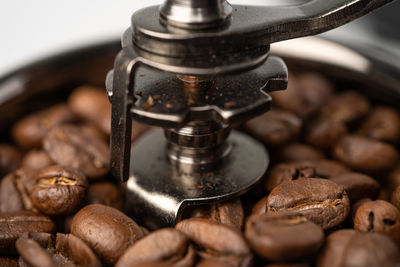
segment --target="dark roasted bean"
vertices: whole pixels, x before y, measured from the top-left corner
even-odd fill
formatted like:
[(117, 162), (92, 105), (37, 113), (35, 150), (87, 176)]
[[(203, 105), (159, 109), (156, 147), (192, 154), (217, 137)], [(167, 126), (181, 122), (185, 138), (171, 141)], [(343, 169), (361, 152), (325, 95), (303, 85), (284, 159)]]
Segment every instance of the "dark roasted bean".
[(369, 176), (359, 173), (347, 173), (329, 178), (329, 180), (333, 181), (343, 187), (347, 193), (350, 201), (352, 204), (363, 198), (368, 198), (375, 199), (378, 197), (380, 190), (380, 185), (374, 179)]
[(252, 210), (252, 214), (262, 214), (267, 212), (267, 203), (268, 195), (261, 199), (253, 206)]
[(293, 211), (302, 213), (311, 221), (319, 225), (324, 229), (335, 227), (342, 223), (348, 215), (350, 208), (349, 200), (346, 193), (342, 187), (329, 180), (316, 178), (305, 178), (301, 179), (285, 182), (275, 187), (269, 195), (267, 201), (267, 212), (284, 211)]
[(35, 210), (32, 204), (31, 200), (29, 196), (29, 192), (32, 188), (34, 184), (34, 171), (25, 168), (21, 168), (11, 173), (5, 177), (1, 180), (0, 187), (0, 212), (13, 212), (23, 210)]
[(5, 175), (15, 170), (20, 167), (22, 159), (22, 153), (16, 148), (10, 145), (6, 144), (0, 144), (0, 178), (1, 178)]
[(207, 219), (197, 218), (190, 219), (187, 219), (180, 222), (176, 225), (176, 229), (177, 229), (183, 232), (198, 246), (203, 250), (198, 252), (201, 258), (217, 258), (222, 261), (229, 263), (232, 266), (249, 266), (251, 262), (252, 258), (249, 248), (242, 234), (235, 229), (217, 222), (211, 221)]
[(140, 227), (131, 219), (116, 209), (103, 205), (97, 204), (93, 204), (85, 207), (78, 212), (74, 217), (71, 224), (71, 233), (80, 238), (88, 244), (103, 262), (110, 265), (116, 263), (119, 258), (125, 251), (128, 247), (132, 245), (144, 235)]
[(116, 185), (110, 182), (99, 182), (90, 185), (88, 189), (87, 196), (87, 204), (101, 204), (106, 205), (122, 211), (124, 203), (123, 195)]
[(400, 212), (397, 207), (386, 201), (382, 200), (377, 200), (375, 201), (369, 201), (362, 204), (357, 210), (355, 214), (354, 221), (354, 229), (359, 231), (366, 232), (379, 232), (386, 235), (391, 238), (395, 241), (399, 243), (400, 241)]
[(379, 140), (393, 143), (397, 143), (400, 137), (400, 114), (396, 109), (388, 107), (380, 106), (374, 108), (367, 118), (365, 119), (360, 127), (357, 132), (359, 134), (371, 138)]
[(278, 185), (286, 181), (295, 180), (301, 178), (310, 178), (316, 176), (316, 172), (313, 164), (306, 162), (293, 162), (289, 163), (282, 163), (275, 166), (267, 173), (266, 186), (266, 190), (270, 192)]
[(347, 128), (344, 123), (326, 120), (318, 120), (313, 122), (308, 129), (306, 139), (308, 143), (320, 149), (325, 150), (329, 149), (343, 136), (347, 133)]
[(333, 149), (333, 153), (334, 157), (346, 165), (355, 170), (371, 173), (376, 173), (388, 171), (395, 166), (399, 158), (399, 154), (394, 147), (386, 143), (354, 135), (349, 135), (340, 139)]
[(396, 187), (392, 194), (391, 199), (391, 203), (395, 205), (396, 207), (400, 209), (400, 186), (399, 186), (397, 187)]
[(279, 154), (278, 156), (280, 160), (284, 162), (305, 161), (312, 161), (322, 159), (324, 158), (324, 154), (320, 151), (311, 146), (305, 144), (297, 143), (293, 143), (285, 146), (280, 149)]
[(278, 146), (286, 143), (293, 140), (294, 138), (298, 136), (301, 130), (302, 122), (300, 118), (293, 114), (289, 112), (278, 109), (272, 109), (272, 110), (262, 115), (251, 120), (246, 123), (246, 127), (247, 131), (263, 142), (267, 145), (272, 146)]
[(272, 92), (271, 94), (274, 104), (279, 107), (292, 112), (300, 117), (305, 118), (313, 114), (328, 101), (332, 97), (333, 89), (330, 83), (318, 74), (313, 73), (303, 74), (296, 77), (291, 73), (289, 75), (289, 81), (288, 88), (284, 91), (280, 91)]
[(325, 120), (338, 122), (349, 123), (361, 118), (369, 112), (370, 108), (369, 101), (364, 96), (357, 92), (353, 91), (347, 91), (337, 95), (328, 103), (321, 109), (319, 118)]
[(247, 220), (245, 235), (249, 244), (252, 248), (260, 257), (274, 261), (291, 261), (297, 259), (304, 258), (317, 252), (324, 240), (324, 233), (321, 227), (307, 220), (307, 218), (300, 213), (284, 212), (274, 212), (272, 213), (266, 213), (258, 215), (253, 215)]
[(69, 125), (61, 125), (63, 126), (54, 127), (46, 136), (44, 140), (44, 148), (54, 162), (60, 165), (77, 169), (84, 173), (89, 179), (95, 179), (103, 176), (108, 172), (109, 156), (109, 150), (107, 145), (104, 140), (94, 138), (94, 136), (89, 135), (81, 131), (80, 127)]
[(15, 141), (23, 148), (28, 149), (36, 147), (40, 147), (43, 139), (47, 132), (55, 126), (63, 123), (70, 122), (75, 120), (75, 116), (73, 114), (65, 104), (58, 104), (42, 111), (32, 114), (17, 122), (14, 126), (12, 130), (12, 135)]
[(6, 213), (0, 214), (0, 254), (8, 254), (8, 255), (16, 253), (15, 246), (15, 242), (23, 233), (28, 232), (52, 232), (55, 230), (55, 226), (53, 222), (47, 217), (43, 215), (29, 211), (21, 211), (17, 212)]
[(23, 160), (22, 165), (24, 168), (29, 168), (35, 170), (39, 170), (43, 169), (52, 165), (54, 165), (54, 163), (45, 151), (41, 150), (34, 149), (34, 150), (29, 151), (25, 156)]
[(394, 242), (384, 235), (377, 233), (363, 233), (348, 229), (336, 231), (329, 235), (325, 243), (324, 247), (319, 255), (316, 267), (341, 267), (345, 266), (360, 267), (368, 266), (369, 267), (396, 267), (400, 260), (400, 254), (398, 248)]
[(316, 177), (324, 178), (328, 178), (334, 176), (340, 175), (351, 171), (349, 169), (339, 162), (332, 160), (325, 159), (321, 159), (319, 160), (312, 161), (312, 163), (316, 171)]
[(242, 228), (244, 220), (244, 213), (242, 204), (239, 198), (234, 200), (226, 201), (213, 204), (209, 205), (205, 205), (200, 207), (196, 207), (192, 212), (190, 217), (195, 218), (207, 218), (221, 223), (230, 226), (234, 227), (240, 230)]
[(128, 267), (134, 264), (142, 263), (163, 262), (176, 266), (193, 266), (195, 259), (195, 254), (194, 250), (191, 246), (188, 237), (178, 230), (167, 228), (166, 228), (153, 232), (140, 240), (128, 249), (125, 252), (117, 262), (116, 267)]
[(44, 169), (37, 174), (35, 178), (35, 182), (33, 187), (30, 191), (30, 198), (34, 207), (43, 213), (49, 215), (67, 215), (77, 210), (84, 202), (88, 184), (86, 177), (81, 173), (73, 169), (64, 167), (59, 165), (55, 165)]

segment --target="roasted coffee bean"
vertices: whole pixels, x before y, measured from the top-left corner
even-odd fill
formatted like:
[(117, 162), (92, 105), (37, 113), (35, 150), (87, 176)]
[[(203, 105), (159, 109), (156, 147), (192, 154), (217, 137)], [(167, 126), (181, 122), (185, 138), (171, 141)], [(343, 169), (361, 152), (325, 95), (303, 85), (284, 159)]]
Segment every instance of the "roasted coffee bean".
[(6, 144), (2, 143), (4, 144), (0, 144), (0, 178), (1, 178), (5, 175), (15, 170), (20, 167), (22, 159), (22, 153), (16, 148), (10, 145)]
[(324, 239), (324, 233), (321, 227), (307, 220), (307, 218), (300, 213), (286, 212), (275, 212), (271, 213), (266, 213), (258, 215), (252, 215), (248, 220), (246, 224), (245, 236), (252, 249), (261, 257), (273, 261), (289, 261), (297, 259), (304, 258), (317, 252), (323, 243)]
[(265, 187), (268, 192), (272, 191), (275, 187), (283, 182), (287, 181), (294, 180), (301, 178), (310, 178), (316, 176), (316, 172), (313, 164), (305, 162), (292, 162), (288, 163), (282, 163), (275, 166), (267, 173), (266, 185)]
[(281, 148), (278, 156), (281, 161), (285, 162), (306, 161), (310, 161), (322, 159), (324, 158), (324, 154), (320, 151), (313, 147), (305, 144), (299, 143), (291, 143)]
[(380, 186), (377, 181), (375, 181), (372, 177), (359, 173), (348, 173), (328, 178), (332, 181), (340, 185), (344, 188), (348, 195), (350, 203), (354, 203), (361, 199), (366, 198), (376, 199), (378, 197), (380, 190)]
[(12, 135), (17, 144), (26, 149), (38, 147), (42, 146), (42, 141), (47, 132), (55, 126), (68, 122), (73, 122), (76, 118), (73, 114), (65, 104), (58, 104), (42, 111), (29, 115), (16, 123), (12, 130)]
[(400, 186), (398, 186), (393, 192), (391, 197), (391, 201), (393, 205), (394, 204), (399, 210), (400, 208)]
[(202, 250), (197, 252), (201, 258), (217, 258), (217, 259), (228, 263), (232, 266), (248, 266), (251, 264), (252, 258), (250, 250), (242, 234), (235, 229), (217, 222), (201, 218), (190, 218), (177, 223), (176, 228), (186, 234), (198, 247), (202, 248)]
[(394, 143), (398, 143), (400, 136), (400, 114), (396, 109), (388, 107), (382, 106), (378, 106), (373, 109), (369, 115), (363, 122), (357, 132), (359, 134), (371, 138), (379, 140)]
[(29, 196), (29, 191), (33, 188), (34, 182), (34, 178), (35, 172), (29, 169), (25, 168), (21, 168), (11, 173), (2, 179), (0, 185), (0, 213), (13, 212), (23, 210), (35, 210), (32, 204), (31, 200)]
[(286, 143), (293, 140), (294, 138), (298, 136), (301, 130), (302, 122), (300, 118), (293, 114), (289, 112), (278, 109), (273, 109), (268, 112), (247, 122), (246, 123), (246, 128), (248, 132), (269, 146), (278, 146)]
[(352, 223), (353, 223), (355, 215), (359, 207), (363, 204), (370, 201), (374, 201), (372, 199), (368, 198), (363, 198), (351, 205), (350, 214), (349, 213), (349, 218), (351, 222)]
[(324, 178), (328, 178), (333, 176), (337, 176), (351, 171), (349, 169), (339, 162), (337, 161), (326, 159), (321, 159), (319, 160), (312, 161), (312, 163), (316, 171), (316, 177)]
[(387, 189), (391, 192), (395, 190), (399, 185), (400, 187), (400, 167), (398, 164), (387, 176), (385, 181)]
[(290, 73), (288, 87), (285, 91), (280, 91), (272, 92), (271, 94), (274, 104), (279, 107), (292, 112), (302, 118), (306, 118), (313, 114), (327, 102), (331, 99), (333, 93), (333, 89), (330, 83), (321, 76), (317, 74), (313, 73), (302, 74), (297, 77)]
[(16, 253), (15, 246), (15, 242), (23, 233), (28, 232), (52, 232), (55, 230), (55, 226), (53, 222), (47, 217), (43, 215), (30, 211), (21, 211), (17, 212), (4, 213), (0, 214), (0, 254), (4, 254), (8, 255)]
[(347, 133), (347, 128), (345, 124), (341, 122), (338, 122), (326, 120), (317, 120), (310, 125), (308, 129), (306, 139), (308, 143), (320, 149), (325, 150), (329, 149), (343, 136)]
[(354, 91), (346, 91), (335, 96), (331, 101), (321, 108), (319, 117), (321, 120), (325, 120), (338, 122), (349, 123), (359, 119), (367, 115), (370, 109), (370, 105), (368, 99), (359, 93)]
[(301, 213), (306, 216), (309, 220), (319, 225), (325, 230), (337, 226), (343, 222), (349, 213), (350, 205), (347, 194), (343, 188), (335, 183), (326, 179), (312, 178), (305, 178), (286, 182), (285, 182), (275, 187), (269, 195), (267, 201), (267, 212), (286, 211), (296, 211)]
[(90, 179), (95, 179), (103, 176), (108, 172), (109, 158), (109, 149), (107, 145), (103, 140), (94, 138), (93, 136), (83, 133), (79, 127), (71, 125), (61, 125), (53, 128), (46, 136), (43, 143), (44, 144), (44, 148), (54, 162), (60, 165), (77, 169), (86, 175)]
[[(75, 114), (84, 119), (88, 121), (93, 123), (108, 135), (110, 135), (111, 129), (111, 105), (108, 99), (105, 89), (91, 86), (82, 86), (75, 89), (68, 99), (68, 105)], [(132, 139), (134, 140), (138, 137), (149, 128), (148, 126), (132, 121)]]
[(67, 215), (77, 210), (84, 202), (88, 184), (86, 177), (81, 173), (73, 169), (64, 167), (59, 165), (54, 165), (40, 171), (36, 176), (34, 185), (30, 192), (30, 198), (34, 207), (46, 215)]
[(328, 236), (323, 249), (319, 255), (316, 267), (341, 267), (345, 266), (360, 267), (368, 266), (369, 267), (396, 267), (400, 260), (400, 255), (399, 250), (395, 243), (387, 237), (379, 233), (363, 233), (348, 229), (336, 231)]
[(57, 234), (55, 237), (47, 233), (24, 233), (16, 242), (16, 247), (21, 258), (21, 260), (33, 267), (54, 266), (77, 266), (100, 267), (101, 263), (91, 249), (80, 239), (70, 234)]
[(18, 267), (18, 260), (14, 258), (6, 257), (0, 257), (0, 266), (5, 267)]
[(195, 254), (194, 250), (191, 246), (188, 237), (178, 230), (167, 228), (165, 228), (154, 232), (143, 238), (127, 249), (118, 261), (115, 267), (126, 267), (140, 263), (163, 262), (170, 264), (173, 266), (193, 266), (195, 259)]
[(90, 123), (83, 123), (78, 125), (85, 134), (93, 136), (96, 139), (100, 139), (106, 141), (108, 144), (110, 137), (95, 125)]
[(33, 149), (27, 153), (23, 159), (22, 166), (25, 168), (29, 168), (35, 170), (39, 170), (43, 169), (52, 165), (54, 165), (54, 163), (45, 151), (36, 149)]
[(386, 201), (382, 200), (378, 200), (374, 201), (369, 201), (363, 204), (358, 208), (354, 218), (354, 229), (359, 231), (366, 232), (379, 232), (386, 235), (391, 238), (396, 242), (400, 242), (400, 212), (397, 207), (390, 203)]
[(252, 214), (262, 214), (267, 212), (267, 203), (268, 195), (256, 202), (256, 203), (253, 207), (251, 213)]
[(68, 101), (68, 105), (73, 112), (79, 116), (89, 121), (94, 123), (107, 134), (110, 134), (111, 120), (111, 105), (107, 97), (106, 91), (102, 88), (95, 87), (91, 86), (82, 86), (75, 89), (69, 97)]
[(144, 235), (141, 229), (134, 221), (118, 210), (104, 205), (96, 204), (92, 204), (81, 209), (74, 217), (71, 224), (71, 233), (80, 238), (87, 243), (104, 263), (111, 265), (116, 263), (119, 258), (125, 251), (128, 247), (132, 245)]
[(87, 204), (101, 204), (106, 205), (122, 211), (124, 203), (123, 195), (116, 185), (110, 182), (99, 182), (90, 185), (88, 189), (87, 196)]
[(240, 230), (242, 228), (244, 220), (244, 212), (242, 204), (239, 198), (233, 200), (216, 203), (209, 205), (204, 205), (200, 207), (196, 207), (192, 212), (190, 217), (195, 218), (207, 218), (238, 229)]
[(333, 149), (333, 153), (334, 157), (346, 165), (355, 170), (370, 173), (376, 173), (385, 172), (393, 168), (398, 161), (399, 155), (395, 148), (392, 146), (383, 142), (365, 138), (360, 136), (352, 135), (347, 135), (339, 140)]

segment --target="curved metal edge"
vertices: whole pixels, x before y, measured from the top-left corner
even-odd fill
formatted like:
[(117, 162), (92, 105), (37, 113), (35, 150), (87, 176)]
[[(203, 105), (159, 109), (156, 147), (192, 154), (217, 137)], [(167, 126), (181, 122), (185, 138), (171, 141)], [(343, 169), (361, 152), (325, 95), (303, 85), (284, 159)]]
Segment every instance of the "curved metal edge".
[(137, 11), (132, 17), (133, 41), (139, 47), (152, 53), (169, 57), (182, 57), (186, 58), (199, 55), (208, 56), (215, 54), (230, 53), (246, 50), (250, 50), (279, 41), (320, 33), (335, 28), (366, 14), (394, 0), (314, 0), (295, 6), (257, 6), (259, 7), (234, 5), (231, 23), (222, 28), (202, 31), (184, 31), (166, 27), (158, 21), (158, 5)]

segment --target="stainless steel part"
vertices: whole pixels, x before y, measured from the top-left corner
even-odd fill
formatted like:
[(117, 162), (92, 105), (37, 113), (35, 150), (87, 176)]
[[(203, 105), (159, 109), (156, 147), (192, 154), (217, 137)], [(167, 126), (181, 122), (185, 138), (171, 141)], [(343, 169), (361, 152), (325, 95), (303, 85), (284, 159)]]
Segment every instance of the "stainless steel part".
[[(236, 196), (245, 192), (260, 179), (268, 164), (267, 152), (248, 137), (237, 138), (237, 134), (227, 139), (229, 125), (258, 115), (268, 110), (271, 101), (267, 91), (286, 89), (287, 69), (280, 59), (269, 56), (270, 43), (278, 41), (316, 33), (339, 26), (368, 12), (391, 0), (352, 0), (310, 1), (298, 5), (285, 7), (256, 7), (234, 6), (231, 15), (226, 1), (193, 1), (178, 0), (168, 1), (163, 5), (140, 10), (132, 16), (132, 27), (125, 32), (122, 42), (123, 49), (116, 58), (114, 70), (107, 75), (107, 90), (112, 106), (111, 159), (111, 173), (123, 182), (129, 177), (127, 195), (133, 205), (142, 205), (131, 210), (134, 218), (145, 217), (144, 224), (150, 227), (159, 227), (174, 223), (179, 216), (183, 203), (197, 204), (210, 202)], [(131, 118), (150, 124), (167, 127), (168, 142), (159, 134), (150, 133), (138, 141), (130, 162), (131, 134)], [(213, 175), (207, 178), (213, 183), (222, 178), (226, 180), (225, 188), (213, 186), (194, 195), (185, 184), (187, 177), (195, 177), (203, 168)], [(186, 171), (165, 176), (160, 172), (177, 169)], [(247, 161), (254, 153), (259, 157), (256, 165)], [(244, 161), (249, 168), (239, 170), (235, 166)], [(211, 141), (216, 137), (223, 137), (216, 144)], [(201, 132), (204, 125), (207, 132)], [(169, 197), (175, 201), (166, 201)], [(213, 122), (218, 127), (212, 128)], [(239, 175), (242, 182), (237, 181)]]

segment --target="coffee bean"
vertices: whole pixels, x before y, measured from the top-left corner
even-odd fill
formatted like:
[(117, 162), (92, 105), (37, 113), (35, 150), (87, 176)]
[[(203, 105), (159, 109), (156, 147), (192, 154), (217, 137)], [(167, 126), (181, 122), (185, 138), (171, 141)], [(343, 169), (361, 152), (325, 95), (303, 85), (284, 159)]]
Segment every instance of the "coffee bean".
[(80, 238), (87, 243), (104, 263), (111, 265), (116, 263), (119, 258), (125, 251), (128, 247), (132, 245), (144, 235), (141, 229), (134, 221), (118, 210), (104, 205), (96, 204), (92, 204), (81, 209), (74, 217), (71, 224), (71, 233)]
[(25, 168), (29, 168), (35, 170), (39, 170), (43, 169), (52, 165), (54, 165), (54, 163), (45, 151), (36, 149), (33, 149), (27, 153), (23, 159), (22, 166)]
[(90, 185), (88, 189), (87, 196), (87, 204), (101, 204), (109, 206), (117, 209), (122, 211), (124, 203), (123, 194), (116, 185), (110, 182), (99, 182)]
[(252, 258), (249, 247), (241, 233), (235, 229), (217, 222), (206, 219), (198, 218), (190, 218), (177, 223), (176, 228), (186, 234), (198, 247), (202, 248), (202, 250), (197, 252), (201, 258), (217, 258), (222, 261), (229, 263), (232, 266), (250, 266)]
[(324, 154), (320, 151), (308, 145), (299, 143), (291, 143), (281, 148), (278, 156), (281, 161), (285, 162), (306, 161), (310, 161), (322, 159), (324, 158)]
[(294, 180), (301, 178), (308, 178), (316, 176), (316, 172), (313, 164), (305, 162), (292, 162), (290, 163), (282, 163), (275, 166), (269, 171), (267, 173), (266, 185), (265, 187), (268, 192), (272, 191), (275, 187), (283, 182), (287, 181)]
[(388, 107), (382, 106), (378, 106), (373, 109), (369, 115), (363, 122), (357, 132), (359, 134), (364, 136), (382, 141), (388, 141), (386, 142), (396, 143), (399, 141), (400, 133), (400, 114), (396, 109)]
[(338, 122), (349, 123), (359, 119), (368, 114), (370, 109), (370, 105), (368, 99), (359, 93), (354, 91), (346, 91), (335, 96), (331, 101), (321, 108), (319, 118), (323, 120)]
[(18, 267), (18, 260), (13, 258), (5, 257), (0, 257), (0, 266), (5, 267)]
[(267, 212), (267, 205), (268, 195), (261, 199), (253, 206), (251, 214), (262, 214)]
[(358, 200), (358, 201), (351, 205), (350, 213), (348, 219), (350, 219), (351, 224), (353, 223), (355, 215), (359, 207), (365, 203), (373, 200), (369, 198), (365, 198)]
[(40, 171), (35, 178), (35, 183), (33, 187), (30, 191), (30, 198), (34, 207), (43, 213), (49, 215), (68, 215), (75, 211), (83, 204), (88, 185), (86, 177), (76, 170), (58, 165), (54, 165)]
[(387, 189), (391, 192), (395, 190), (399, 185), (400, 187), (400, 168), (398, 164), (397, 164), (395, 168), (388, 174), (385, 181)]
[(57, 234), (55, 237), (47, 233), (24, 233), (16, 242), (16, 247), (21, 258), (24, 262), (33, 267), (52, 266), (83, 266), (98, 267), (102, 265), (91, 249), (80, 239), (72, 235)]
[(33, 188), (34, 182), (34, 178), (35, 172), (29, 169), (25, 168), (21, 168), (11, 173), (2, 179), (0, 185), (0, 212), (13, 212), (23, 210), (35, 210), (32, 204), (31, 200), (29, 196), (29, 191)]
[(387, 171), (394, 167), (399, 158), (398, 153), (394, 147), (386, 143), (354, 135), (349, 135), (340, 139), (333, 149), (333, 153), (334, 157), (346, 165), (355, 170), (370, 173), (379, 173)]
[[(91, 86), (82, 86), (75, 89), (68, 99), (68, 105), (72, 111), (80, 117), (88, 121), (93, 123), (106, 134), (110, 136), (111, 128), (111, 105), (108, 99), (105, 89)], [(150, 127), (143, 124), (132, 121), (132, 139), (134, 140), (138, 137)]]
[(391, 197), (391, 201), (396, 207), (400, 209), (400, 186), (398, 186), (393, 192)]
[(317, 74), (311, 73), (299, 75), (298, 78), (290, 72), (288, 87), (285, 91), (277, 91), (271, 93), (272, 98), (275, 105), (281, 108), (292, 112), (302, 118), (308, 117), (313, 114), (332, 97), (333, 89), (330, 83), (326, 81), (323, 77)]
[(164, 262), (176, 266), (193, 266), (195, 259), (195, 254), (194, 250), (190, 245), (188, 238), (181, 232), (174, 229), (165, 228), (160, 230), (153, 232), (140, 240), (128, 249), (125, 252), (117, 262), (116, 267), (126, 267), (139, 263)]
[(391, 238), (396, 242), (400, 242), (400, 212), (397, 207), (386, 201), (380, 200), (370, 201), (363, 204), (358, 208), (354, 218), (354, 229), (359, 231), (366, 232), (379, 232), (386, 235)]
[(339, 225), (344, 221), (348, 214), (350, 209), (350, 203), (346, 193), (342, 187), (329, 180), (316, 178), (305, 178), (301, 179), (285, 182), (275, 187), (269, 195), (267, 201), (267, 212), (286, 211), (290, 211), (299, 212), (306, 216), (311, 221), (319, 225), (325, 230)]
[(328, 236), (323, 249), (319, 255), (316, 267), (340, 267), (344, 266), (361, 267), (369, 266), (370, 267), (396, 267), (400, 260), (400, 254), (398, 248), (394, 242), (384, 235), (377, 233), (363, 233), (348, 229), (336, 231)]
[(339, 139), (347, 133), (347, 128), (345, 124), (341, 122), (338, 122), (326, 120), (317, 120), (310, 125), (307, 131), (306, 139), (308, 143), (318, 148), (323, 150), (327, 150), (331, 148)]
[(302, 122), (300, 118), (293, 114), (289, 112), (283, 110), (277, 109), (273, 109), (268, 112), (247, 122), (246, 123), (246, 128), (248, 132), (269, 146), (278, 146), (286, 143), (293, 140), (294, 138), (298, 136), (301, 130)]
[(26, 149), (40, 147), (43, 139), (47, 132), (55, 126), (63, 123), (70, 122), (74, 121), (76, 118), (65, 104), (58, 104), (42, 111), (29, 115), (16, 123), (12, 130), (12, 135), (17, 144)]
[(75, 89), (68, 99), (68, 105), (73, 112), (82, 118), (94, 123), (107, 134), (110, 134), (111, 120), (111, 105), (107, 97), (106, 91), (102, 88), (95, 87), (91, 86), (82, 86)]
[(0, 178), (1, 178), (5, 175), (15, 170), (20, 167), (22, 159), (22, 154), (18, 149), (13, 146), (6, 144), (0, 144)]
[(55, 226), (53, 222), (47, 217), (31, 211), (20, 211), (16, 212), (4, 213), (0, 214), (0, 254), (12, 255), (16, 253), (15, 246), (15, 242), (23, 233), (28, 232), (52, 232), (55, 230)]
[(348, 195), (350, 203), (354, 203), (363, 198), (368, 198), (375, 199), (378, 197), (380, 190), (380, 186), (377, 181), (375, 181), (372, 177), (359, 173), (348, 173), (328, 178), (332, 181), (340, 185), (344, 188)]
[(71, 125), (61, 125), (53, 128), (46, 136), (43, 143), (44, 148), (54, 162), (60, 165), (77, 169), (84, 173), (89, 179), (95, 179), (103, 176), (108, 172), (109, 156), (109, 150), (107, 145), (103, 140), (94, 138), (93, 136), (83, 133), (79, 127)]
[(195, 218), (207, 218), (238, 229), (240, 230), (242, 228), (244, 220), (244, 212), (242, 204), (239, 198), (233, 200), (216, 203), (209, 205), (204, 205), (200, 207), (195, 208), (192, 212), (190, 217)]
[(345, 166), (339, 162), (337, 161), (326, 159), (320, 159), (311, 162), (313, 165), (316, 171), (316, 177), (324, 178), (328, 178), (333, 176), (337, 176), (351, 171)]
[(272, 213), (266, 213), (258, 215), (252, 215), (248, 220), (246, 224), (245, 236), (252, 249), (261, 257), (273, 261), (290, 261), (306, 257), (317, 252), (323, 243), (324, 239), (324, 233), (321, 227), (307, 220), (307, 218), (300, 213), (286, 212), (274, 212)]

